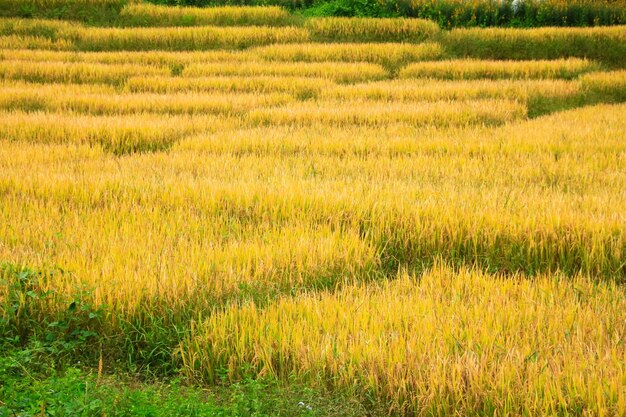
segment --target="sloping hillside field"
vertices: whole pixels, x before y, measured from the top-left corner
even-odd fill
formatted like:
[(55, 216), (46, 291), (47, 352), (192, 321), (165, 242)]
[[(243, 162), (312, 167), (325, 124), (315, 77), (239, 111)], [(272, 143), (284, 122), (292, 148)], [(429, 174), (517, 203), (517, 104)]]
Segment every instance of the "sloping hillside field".
[[(103, 16), (115, 15), (108, 25), (93, 26), (76, 21), (24, 18), (28, 11), (15, 0), (0, 0), (8, 17), (0, 18), (0, 376), (0, 415), (209, 415), (626, 416), (626, 27), (442, 29), (434, 22), (418, 19), (302, 18), (277, 7), (170, 8), (134, 2), (116, 11), (114, 1), (99, 1)], [(97, 0), (66, 1), (78, 13)]]

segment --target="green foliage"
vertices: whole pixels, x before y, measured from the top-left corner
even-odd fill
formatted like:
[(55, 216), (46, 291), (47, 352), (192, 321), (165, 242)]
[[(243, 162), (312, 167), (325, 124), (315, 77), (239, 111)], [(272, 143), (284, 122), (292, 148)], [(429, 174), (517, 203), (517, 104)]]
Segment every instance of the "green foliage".
[(128, 0), (0, 0), (0, 16), (9, 17), (61, 19), (82, 21), (91, 24), (106, 24), (115, 20), (124, 6), (128, 3)]
[(156, 4), (202, 6), (233, 5), (277, 5), (293, 9), (305, 9), (303, 13), (309, 16), (348, 16), (371, 17), (392, 17), (396, 16), (424, 18), (436, 21), (442, 28), (465, 27), (485, 27), (494, 26), (517, 27), (558, 26), (583, 26), (614, 25), (626, 23), (626, 5), (624, 1), (600, 2), (593, 0), (497, 0), (462, 1), (456, 0), (237, 0), (148, 0)]
[(59, 269), (44, 272), (5, 264), (0, 266), (0, 284), (5, 288), (6, 294), (0, 304), (0, 329), (2, 334), (20, 344), (24, 345), (33, 341), (37, 341), (41, 350), (61, 358), (78, 354), (82, 350), (86, 350), (89, 342), (98, 336), (97, 332), (101, 325), (104, 310), (100, 308), (96, 309), (90, 303), (90, 292), (83, 290), (79, 290), (69, 297), (63, 296), (52, 289), (48, 289), (48, 283), (56, 275), (66, 273)]
[(399, 13), (404, 16), (419, 17), (435, 20), (444, 28), (463, 27), (484, 27), (497, 26), (520, 27), (558, 26), (587, 26), (623, 24), (626, 20), (623, 1), (619, 0), (612, 2), (600, 2), (593, 0), (489, 0), (469, 1), (447, 0), (416, 0), (412, 1), (402, 0), (398, 2), (388, 1), (388, 7), (396, 7)]
[[(307, 16), (410, 17), (423, 18), (435, 21), (443, 28), (466, 27), (493, 27), (586, 26), (626, 24), (626, 0), (601, 1), (587, 0), (484, 0), (470, 1), (448, 0), (147, 0), (148, 2), (161, 5), (210, 7), (215, 6), (279, 6), (292, 10), (300, 10)], [(116, 24), (120, 21), (119, 13), (130, 0), (0, 0), (0, 16), (47, 18), (77, 20), (95, 25)]]
[(287, 416), (302, 417), (363, 415), (360, 405), (304, 387), (283, 387), (272, 381), (249, 379), (211, 391), (185, 385), (177, 378), (163, 382), (155, 381), (143, 383), (123, 375), (113, 378), (85, 370), (78, 364), (59, 372), (52, 367), (51, 357), (43, 357), (46, 366), (41, 366), (42, 356), (35, 345), (19, 348), (6, 341), (0, 343), (0, 416), (48, 416), (121, 417), (130, 416), (143, 417), (178, 416), (253, 417)]
[(401, 13), (397, 10), (387, 7), (384, 3), (374, 0), (332, 0), (328, 1), (318, 1), (313, 5), (303, 11), (304, 16), (317, 17), (333, 16), (342, 17), (402, 17)]

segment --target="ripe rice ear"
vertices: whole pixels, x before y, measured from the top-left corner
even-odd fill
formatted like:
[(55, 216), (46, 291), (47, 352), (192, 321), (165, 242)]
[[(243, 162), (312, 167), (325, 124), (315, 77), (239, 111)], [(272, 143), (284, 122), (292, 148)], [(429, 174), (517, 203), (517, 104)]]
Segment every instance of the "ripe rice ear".
[(192, 64), (185, 68), (183, 72), (183, 77), (218, 76), (263, 76), (286, 77), (308, 77), (329, 79), (338, 82), (356, 82), (385, 79), (389, 76), (386, 70), (379, 65), (366, 63), (357, 63), (353, 64), (329, 62), (313, 63), (282, 63), (247, 62), (243, 63), (194, 64)]
[(80, 50), (93, 51), (121, 51), (166, 50), (179, 51), (194, 50), (231, 49), (235, 50), (256, 46), (277, 43), (306, 42), (310, 36), (305, 29), (294, 27), (280, 27), (276, 28), (262, 27), (212, 27), (208, 26), (185, 28), (178, 27), (156, 28), (93, 28), (77, 30), (75, 34), (75, 43)]
[(597, 65), (590, 61), (574, 58), (560, 60), (520, 61), (465, 60), (452, 60), (446, 61), (413, 63), (402, 69), (399, 74), (399, 78), (429, 78), (454, 80), (469, 79), (568, 79), (575, 78), (584, 73), (597, 69)]
[(402, 18), (356, 18), (328, 17), (326, 18), (314, 18), (307, 20), (305, 26), (311, 32), (311, 39), (317, 41), (334, 42), (422, 42), (433, 38), (439, 34), (439, 26), (430, 20)]
[(20, 80), (45, 83), (53, 82), (60, 83), (97, 83), (120, 84), (130, 77), (140, 75), (168, 75), (171, 71), (167, 68), (136, 65), (113, 65), (89, 63), (43, 62), (16, 61), (0, 61), (0, 78), (10, 80)]
[(393, 68), (412, 62), (438, 59), (444, 54), (443, 50), (439, 44), (431, 42), (419, 44), (395, 43), (344, 43), (340, 44), (324, 43), (273, 45), (253, 49), (251, 52), (266, 60), (286, 62), (324, 62), (328, 61), (351, 62), (369, 62)]
[(317, 97), (322, 91), (336, 86), (331, 80), (322, 78), (259, 76), (231, 76), (193, 77), (183, 78), (179, 77), (147, 76), (131, 77), (125, 84), (125, 89), (132, 92), (170, 93), (179, 92), (214, 92), (249, 93), (288, 93), (302, 99)]
[(618, 103), (626, 101), (626, 70), (602, 72), (595, 72), (583, 75), (580, 79), (584, 96), (587, 101), (592, 102), (614, 102)]
[(248, 119), (252, 125), (287, 125), (305, 126), (315, 124), (327, 124), (335, 126), (352, 126), (356, 125), (371, 126), (384, 126), (396, 123), (402, 123), (414, 126), (434, 125), (439, 126), (464, 126), (480, 124), (485, 125), (497, 125), (525, 117), (527, 111), (525, 106), (513, 101), (501, 100), (478, 100), (463, 102), (432, 102), (393, 104), (357, 101), (335, 102), (298, 103), (283, 107), (250, 111)]
[(0, 135), (4, 140), (48, 144), (83, 144), (100, 146), (113, 154), (119, 155), (137, 152), (153, 152), (167, 149), (176, 141), (187, 135), (220, 127), (218, 119), (210, 117), (199, 118), (142, 114), (129, 116), (93, 116), (47, 113), (26, 113), (16, 111), (0, 113)]
[(0, 36), (0, 49), (4, 50), (9, 49), (19, 49), (42, 50), (53, 50), (57, 51), (70, 50), (74, 48), (73, 42), (64, 39), (54, 40), (46, 37), (36, 36), (27, 36), (9, 35), (7, 36)]
[(262, 7), (232, 6), (203, 8), (197, 7), (171, 7), (141, 3), (134, 3), (126, 6), (120, 13), (119, 20), (122, 25), (129, 26), (200, 26), (204, 25), (219, 26), (287, 26), (293, 23), (293, 18), (287, 10), (276, 6)]

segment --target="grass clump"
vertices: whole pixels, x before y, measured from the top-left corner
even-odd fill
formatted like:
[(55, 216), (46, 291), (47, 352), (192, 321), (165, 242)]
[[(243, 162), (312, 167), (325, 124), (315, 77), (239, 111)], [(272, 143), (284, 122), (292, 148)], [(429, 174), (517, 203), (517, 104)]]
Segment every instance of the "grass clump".
[(316, 97), (324, 90), (332, 88), (335, 84), (332, 80), (325, 78), (310, 78), (299, 76), (284, 76), (278, 77), (269, 75), (261, 76), (244, 75), (240, 76), (231, 76), (218, 75), (206, 77), (146, 77), (140, 76), (130, 78), (125, 85), (125, 89), (132, 92), (148, 92), (161, 93), (188, 92), (257, 93), (288, 93), (303, 99)]
[(188, 28), (180, 27), (152, 28), (109, 28), (85, 29), (77, 31), (75, 35), (75, 43), (80, 50), (91, 51), (127, 51), (160, 50), (182, 51), (193, 50), (231, 49), (243, 49), (248, 47), (278, 43), (300, 42), (308, 40), (309, 35), (306, 30), (296, 27), (281, 27), (277, 28), (261, 27), (217, 27), (205, 26)]
[(289, 26), (295, 21), (288, 11), (279, 7), (251, 7), (231, 6), (206, 8), (186, 7), (167, 7), (142, 3), (133, 3), (122, 9), (119, 19), (119, 24), (126, 26), (200, 26), (204, 25), (221, 26)]
[(596, 64), (586, 60), (572, 58), (574, 59), (524, 61), (467, 60), (447, 60), (436, 62), (423, 62), (410, 64), (402, 69), (399, 74), (399, 78), (424, 78), (453, 80), (474, 79), (572, 79), (598, 68)]
[(376, 19), (370, 18), (352, 18), (330, 17), (328, 18), (312, 18), (306, 21), (305, 26), (311, 33), (311, 39), (315, 41), (332, 42), (411, 42), (416, 43), (431, 39), (439, 34), (439, 27), (434, 23), (423, 19), (381, 18)]
[(401, 66), (413, 62), (437, 59), (443, 56), (444, 52), (439, 44), (430, 42), (419, 44), (395, 43), (342, 43), (338, 44), (322, 43), (293, 44), (281, 45), (271, 45), (254, 49), (250, 52), (268, 61), (293, 62), (368, 62), (382, 65), (392, 70), (396, 70)]
[(114, 154), (119, 155), (137, 152), (151, 152), (167, 149), (176, 141), (187, 135), (210, 129), (216, 123), (210, 116), (197, 118), (186, 116), (144, 116), (135, 114), (128, 116), (99, 116), (53, 113), (10, 111), (0, 113), (0, 132), (5, 140), (50, 144), (80, 144), (97, 145)]
[(333, 81), (346, 83), (385, 79), (389, 77), (388, 72), (379, 65), (368, 63), (346, 63), (324, 62), (303, 63), (291, 62), (255, 62), (236, 63), (192, 64), (186, 67), (181, 74), (185, 77), (232, 76), (242, 77), (247, 76), (299, 77), (306, 77), (328, 79)]
[(132, 76), (145, 75), (169, 75), (170, 69), (161, 67), (126, 64), (105, 64), (62, 62), (37, 62), (18, 60), (6, 60), (0, 62), (0, 78), (7, 80), (20, 80), (41, 83), (95, 83), (120, 84)]
[(619, 71), (599, 72), (595, 72), (584, 75), (580, 79), (582, 86), (584, 97), (590, 102), (614, 102), (618, 103), (626, 101), (626, 70), (617, 70)]

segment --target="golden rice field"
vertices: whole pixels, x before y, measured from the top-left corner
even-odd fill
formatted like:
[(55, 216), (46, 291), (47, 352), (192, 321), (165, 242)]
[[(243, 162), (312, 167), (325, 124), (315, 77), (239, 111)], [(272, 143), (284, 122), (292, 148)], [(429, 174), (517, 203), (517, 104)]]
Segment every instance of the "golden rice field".
[[(63, 312), (78, 295), (107, 313), (84, 321), (98, 335), (93, 343), (106, 367), (144, 345), (129, 345), (128, 328), (149, 330), (155, 321), (176, 331), (159, 360), (174, 363), (189, 382), (208, 386), (259, 377), (341, 392), (387, 415), (626, 416), (626, 52), (626, 28), (462, 29), (443, 32), (433, 23), (417, 19), (317, 18), (301, 22), (280, 8), (175, 9), (132, 3), (121, 11), (122, 27), (95, 27), (50, 20), (0, 18), (0, 314), (5, 322), (26, 333), (25, 316), (40, 322)], [(37, 280), (25, 285), (19, 278), (22, 270), (37, 271)]]

